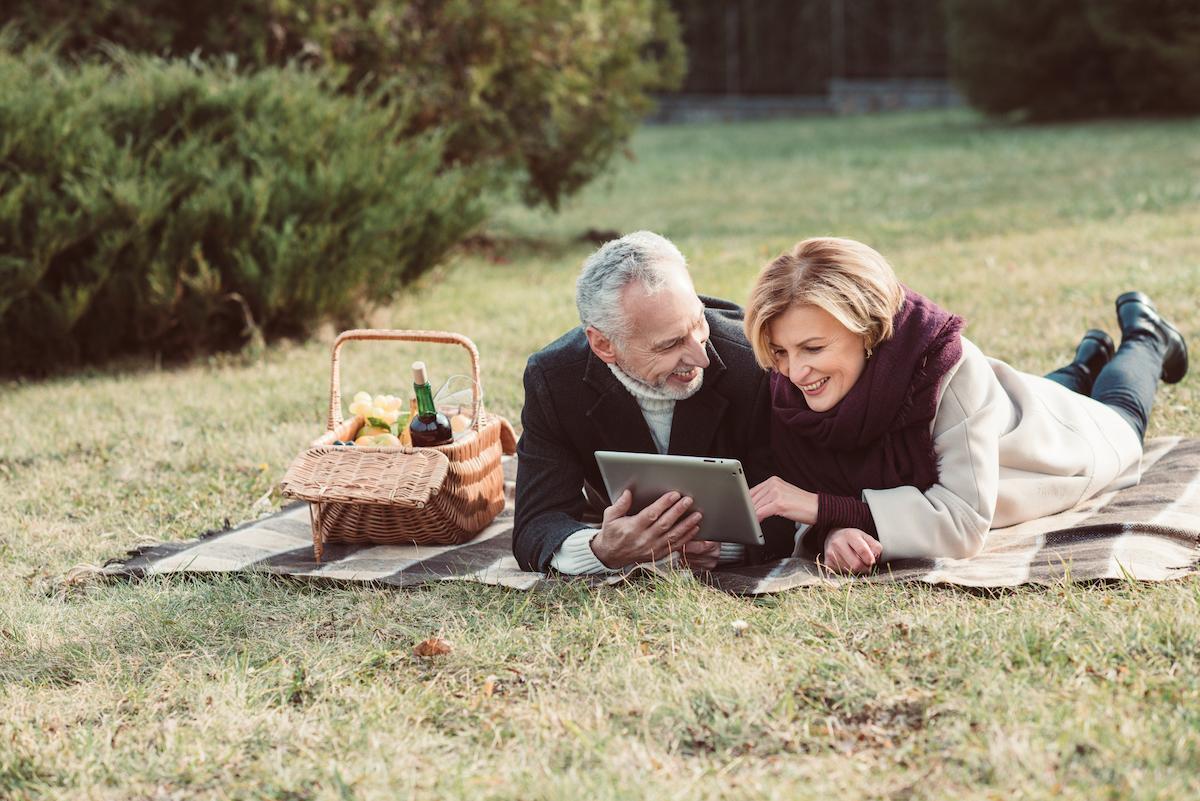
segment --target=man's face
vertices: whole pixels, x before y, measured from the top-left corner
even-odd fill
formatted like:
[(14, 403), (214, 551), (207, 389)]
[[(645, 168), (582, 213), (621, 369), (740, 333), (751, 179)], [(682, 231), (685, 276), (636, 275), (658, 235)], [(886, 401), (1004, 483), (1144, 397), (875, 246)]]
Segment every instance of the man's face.
[(664, 286), (653, 294), (648, 294), (641, 282), (634, 282), (623, 289), (622, 306), (631, 330), (630, 335), (618, 344), (614, 344), (616, 363), (627, 375), (675, 399), (685, 399), (698, 391), (703, 381), (703, 370), (710, 364), (704, 347), (710, 334), (703, 307), (685, 270), (681, 268), (671, 272)]

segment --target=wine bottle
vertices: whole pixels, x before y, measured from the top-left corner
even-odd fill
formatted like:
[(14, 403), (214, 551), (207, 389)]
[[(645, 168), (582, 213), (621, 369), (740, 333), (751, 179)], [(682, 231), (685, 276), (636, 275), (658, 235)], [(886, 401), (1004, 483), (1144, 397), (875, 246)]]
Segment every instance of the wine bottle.
[(448, 444), (453, 440), (452, 428), (445, 415), (437, 411), (433, 399), (432, 389), (427, 377), (425, 362), (417, 361), (412, 364), (414, 390), (417, 403), (417, 412), (408, 423), (413, 447), (430, 447)]

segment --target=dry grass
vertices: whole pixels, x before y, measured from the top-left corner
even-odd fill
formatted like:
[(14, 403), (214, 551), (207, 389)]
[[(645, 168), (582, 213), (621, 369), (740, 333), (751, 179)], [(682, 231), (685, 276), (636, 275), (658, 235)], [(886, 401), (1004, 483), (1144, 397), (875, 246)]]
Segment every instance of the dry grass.
[[(1176, 798), (1200, 794), (1200, 647), (1196, 638), (1200, 583), (1035, 589), (987, 596), (919, 586), (813, 589), (752, 601), (719, 595), (682, 576), (593, 591), (569, 584), (534, 594), (463, 585), (404, 592), (303, 587), (261, 576), (106, 585), (60, 581), (72, 566), (102, 561), (144, 541), (180, 538), (248, 516), (300, 447), (321, 427), (327, 395), (328, 341), (271, 348), (254, 364), (226, 357), (167, 372), (137, 364), (0, 390), (0, 589), (0, 798), (783, 798), (840, 796), (882, 798)], [(1148, 290), (1187, 335), (1199, 334), (1200, 123), (1186, 121), (1014, 129), (984, 125), (968, 114), (921, 115), (646, 130), (636, 140), (637, 159), (555, 218), (508, 207), (493, 223), (494, 248), (467, 252), (377, 317), (380, 324), (451, 328), (469, 333), (481, 347), (490, 408), (517, 419), (524, 357), (573, 324), (572, 277), (590, 247), (573, 238), (587, 228), (658, 229), (681, 244), (702, 291), (742, 300), (761, 261), (803, 235), (836, 232), (880, 246), (908, 281), (969, 317), (969, 334), (987, 351), (1035, 372), (1056, 366), (1086, 326), (1112, 326), (1111, 299), (1129, 287)], [(346, 354), (346, 392), (401, 387), (413, 348), (363, 345)], [(1196, 378), (1161, 392), (1150, 432), (1200, 435)], [(421, 659), (412, 646), (438, 632), (455, 647), (447, 656)], [(458, 357), (424, 353), (444, 377)], [(739, 638), (729, 624), (739, 618), (751, 625)]]

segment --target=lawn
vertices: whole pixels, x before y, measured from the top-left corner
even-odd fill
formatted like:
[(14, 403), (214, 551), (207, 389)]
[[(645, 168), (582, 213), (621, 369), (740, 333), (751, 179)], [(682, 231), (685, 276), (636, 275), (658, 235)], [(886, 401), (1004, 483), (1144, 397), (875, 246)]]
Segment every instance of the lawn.
[[(322, 429), (328, 397), (328, 333), (316, 341), (168, 369), (139, 361), (46, 381), (0, 384), (0, 798), (548, 799), (553, 798), (1179, 798), (1200, 795), (1200, 581), (1099, 587), (1060, 586), (983, 595), (923, 586), (848, 586), (752, 600), (724, 596), (683, 575), (593, 591), (569, 582), (534, 594), (463, 584), (408, 591), (300, 586), (259, 576), (114, 584), (63, 580), (75, 565), (97, 564), (147, 541), (181, 538), (253, 516), (296, 452)], [(967, 317), (967, 334), (987, 352), (1033, 372), (1057, 367), (1086, 327), (1114, 327), (1113, 298), (1129, 288), (1146, 291), (1195, 344), (1200, 333), (1200, 119), (1014, 128), (955, 112), (643, 129), (632, 144), (633, 157), (555, 216), (513, 205), (496, 213), (482, 242), (462, 252), (372, 319), (377, 326), (452, 328), (478, 342), (489, 408), (519, 421), (524, 358), (574, 324), (573, 279), (590, 246), (578, 238), (587, 229), (653, 229), (673, 238), (689, 258), (698, 290), (743, 302), (758, 266), (798, 238), (825, 233), (860, 238), (884, 252), (905, 281)], [(355, 343), (343, 359), (344, 393), (403, 390), (414, 357), (429, 360), (435, 383), (466, 366), (453, 350)], [(1160, 393), (1149, 434), (1200, 435), (1196, 374)], [(455, 646), (434, 660), (413, 656), (413, 645), (437, 632)]]

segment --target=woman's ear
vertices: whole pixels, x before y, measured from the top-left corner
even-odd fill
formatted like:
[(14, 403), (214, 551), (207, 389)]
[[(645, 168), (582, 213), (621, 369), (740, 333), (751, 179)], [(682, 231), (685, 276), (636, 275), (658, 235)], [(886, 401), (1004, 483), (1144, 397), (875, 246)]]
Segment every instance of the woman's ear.
[(592, 351), (606, 364), (615, 364), (617, 360), (617, 356), (615, 346), (612, 340), (593, 326), (589, 326), (584, 329)]

